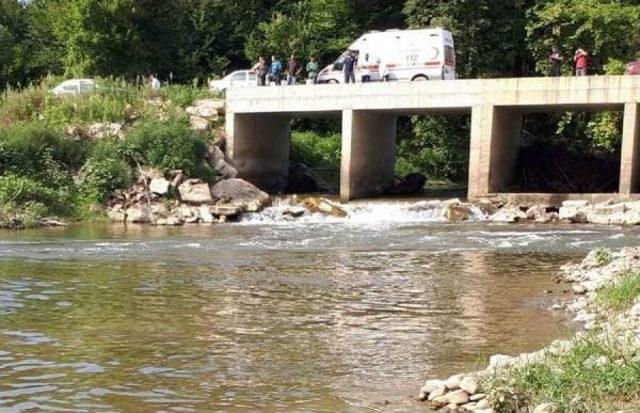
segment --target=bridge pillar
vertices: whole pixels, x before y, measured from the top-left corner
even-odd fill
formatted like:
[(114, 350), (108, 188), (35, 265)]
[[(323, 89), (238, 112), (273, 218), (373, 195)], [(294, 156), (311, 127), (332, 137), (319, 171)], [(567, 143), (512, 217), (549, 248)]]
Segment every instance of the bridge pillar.
[(261, 113), (255, 114), (242, 114), (226, 113), (227, 155), (238, 171), (238, 177), (247, 180), (262, 189), (271, 193), (276, 193), (284, 190), (288, 187), (291, 122), (287, 115)]
[(504, 191), (513, 183), (521, 141), (521, 132), (523, 117), (522, 113), (514, 109), (490, 105), (480, 105), (472, 107), (472, 117), (470, 150), (468, 199), (476, 199), (489, 196), (495, 193)]
[(353, 199), (382, 193), (392, 185), (394, 176), (396, 152), (395, 148), (397, 128), (397, 116), (391, 113), (378, 112), (374, 111), (344, 110), (342, 117), (342, 146), (341, 169), (340, 198), (342, 202), (347, 202)]
[(621, 163), (620, 188), (619, 191), (621, 195), (629, 195), (640, 190), (640, 104), (636, 103), (627, 103), (625, 106), (622, 144)]

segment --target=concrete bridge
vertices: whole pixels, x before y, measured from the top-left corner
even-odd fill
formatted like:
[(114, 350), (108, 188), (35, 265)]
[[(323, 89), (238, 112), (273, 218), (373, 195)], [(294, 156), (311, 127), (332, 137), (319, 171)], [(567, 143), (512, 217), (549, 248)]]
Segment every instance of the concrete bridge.
[[(548, 202), (555, 204), (568, 199), (604, 200), (637, 198), (640, 191), (640, 76), (595, 76), (591, 77), (493, 79), (401, 83), (397, 82), (342, 85), (310, 85), (289, 87), (238, 88), (227, 91), (227, 151), (242, 177), (272, 192), (285, 189), (288, 177), (291, 124), (292, 118), (337, 117), (342, 118), (341, 201), (346, 201), (378, 194), (390, 186), (394, 172), (397, 117), (401, 115), (466, 113), (471, 115), (471, 125), (468, 199), (499, 197), (516, 202)], [(529, 113), (570, 111), (624, 111), (624, 121), (619, 190), (616, 194), (545, 194), (509, 193), (507, 188), (512, 187), (520, 145), (523, 115)]]

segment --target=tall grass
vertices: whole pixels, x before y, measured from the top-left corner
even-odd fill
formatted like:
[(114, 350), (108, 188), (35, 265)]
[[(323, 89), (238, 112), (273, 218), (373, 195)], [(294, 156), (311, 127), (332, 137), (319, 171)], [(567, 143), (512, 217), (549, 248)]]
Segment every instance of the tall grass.
[(627, 271), (620, 275), (620, 279), (613, 285), (602, 288), (597, 292), (596, 299), (596, 304), (606, 310), (616, 312), (621, 312), (629, 309), (640, 295), (640, 272), (634, 271)]
[(548, 354), (543, 362), (528, 365), (510, 370), (507, 375), (492, 376), (486, 380), (484, 387), (491, 389), (490, 396), (497, 404), (497, 412), (514, 412), (525, 411), (527, 407), (549, 402), (554, 404), (558, 412), (575, 413), (615, 411), (627, 407), (639, 407), (633, 404), (640, 398), (640, 364), (635, 356), (636, 348), (617, 339), (607, 340), (592, 337), (583, 339), (568, 353), (556, 356)]

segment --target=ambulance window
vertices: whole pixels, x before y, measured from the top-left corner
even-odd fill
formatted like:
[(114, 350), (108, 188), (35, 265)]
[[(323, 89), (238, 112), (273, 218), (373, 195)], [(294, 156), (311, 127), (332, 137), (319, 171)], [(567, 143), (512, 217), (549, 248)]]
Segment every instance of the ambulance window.
[(455, 55), (453, 47), (449, 46), (445, 46), (445, 65), (450, 66), (455, 66), (456, 62)]

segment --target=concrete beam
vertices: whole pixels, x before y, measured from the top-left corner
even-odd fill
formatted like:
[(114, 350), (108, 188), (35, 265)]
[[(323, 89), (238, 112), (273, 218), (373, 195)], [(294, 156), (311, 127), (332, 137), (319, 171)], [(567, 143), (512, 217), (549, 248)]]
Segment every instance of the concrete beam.
[(291, 119), (285, 115), (257, 113), (249, 114), (227, 113), (226, 117), (227, 147), (227, 155), (239, 173), (239, 177), (248, 181), (262, 189), (271, 193), (287, 190), (289, 175), (289, 162), (291, 139)]
[(621, 158), (620, 191), (621, 195), (629, 195), (632, 193), (640, 192), (640, 105), (637, 103), (627, 103), (625, 106)]
[(347, 202), (353, 199), (380, 194), (392, 185), (394, 176), (396, 152), (395, 148), (397, 128), (397, 119), (395, 115), (383, 112), (344, 110), (342, 117), (342, 148), (340, 198), (342, 202)]

